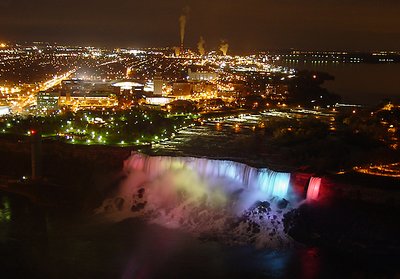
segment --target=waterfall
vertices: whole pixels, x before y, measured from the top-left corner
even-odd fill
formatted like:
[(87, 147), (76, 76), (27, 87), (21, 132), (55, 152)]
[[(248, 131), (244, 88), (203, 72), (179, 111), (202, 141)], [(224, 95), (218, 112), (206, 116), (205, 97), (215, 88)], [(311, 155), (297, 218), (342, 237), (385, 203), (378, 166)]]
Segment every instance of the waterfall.
[(215, 160), (203, 158), (184, 157), (150, 156), (138, 153), (133, 153), (132, 156), (125, 161), (124, 168), (126, 172), (138, 171), (146, 173), (151, 180), (170, 171), (182, 170), (186, 169), (194, 172), (204, 179), (220, 178), (230, 180), (237, 182), (240, 186), (248, 189), (257, 190), (262, 193), (262, 198), (266, 198), (274, 196), (282, 198), (286, 198), (289, 189), (290, 173), (277, 172), (264, 168), (258, 169), (242, 163), (224, 160)]
[(311, 177), (310, 180), (308, 187), (306, 196), (306, 200), (310, 201), (313, 200), (317, 200), (318, 198), (321, 182), (321, 178), (317, 177)]
[(264, 168), (258, 169), (245, 164), (226, 160), (216, 160), (204, 158), (184, 157), (150, 156), (138, 153), (133, 153), (124, 163), (124, 171), (126, 177), (114, 194), (103, 202), (102, 206), (96, 209), (96, 213), (111, 221), (119, 221), (129, 218), (141, 218), (155, 224), (170, 228), (178, 228), (203, 238), (209, 237), (230, 243), (252, 243), (260, 247), (279, 247), (291, 245), (291, 238), (285, 233), (284, 222), (284, 215), (293, 209), (292, 203), (288, 196), (289, 188), (290, 174), (277, 172)]

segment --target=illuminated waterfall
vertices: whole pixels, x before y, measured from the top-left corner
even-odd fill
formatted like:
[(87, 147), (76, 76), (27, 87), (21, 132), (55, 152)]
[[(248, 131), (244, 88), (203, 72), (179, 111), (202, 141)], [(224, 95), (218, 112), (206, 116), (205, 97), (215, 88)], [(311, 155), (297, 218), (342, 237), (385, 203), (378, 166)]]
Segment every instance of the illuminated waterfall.
[(196, 172), (199, 176), (207, 179), (218, 178), (225, 178), (236, 182), (241, 186), (251, 190), (256, 190), (261, 191), (262, 195), (259, 199), (275, 196), (285, 198), (289, 189), (290, 173), (286, 173), (276, 172), (265, 168), (259, 169), (237, 162), (222, 160), (213, 160), (204, 158), (182, 157), (147, 156), (139, 153), (133, 153), (131, 157), (126, 160), (124, 166), (125, 171), (129, 172), (134, 171), (140, 171), (146, 173), (151, 180), (169, 171), (187, 169)]
[(291, 201), (288, 197), (290, 174), (286, 173), (275, 172), (265, 168), (259, 169), (240, 163), (224, 160), (215, 160), (203, 158), (183, 157), (149, 156), (138, 153), (133, 153), (124, 163), (124, 172), (126, 176), (113, 195), (105, 200), (100, 208), (96, 208), (96, 213), (113, 222), (131, 218), (142, 218), (148, 222), (171, 228), (179, 228), (197, 236), (208, 237), (230, 243), (253, 243), (257, 246), (264, 247), (280, 247), (290, 245), (291, 239), (285, 232), (283, 219), (286, 213), (293, 209)]
[(311, 177), (308, 187), (306, 197), (307, 200), (317, 200), (319, 194), (321, 182), (321, 178), (317, 177)]

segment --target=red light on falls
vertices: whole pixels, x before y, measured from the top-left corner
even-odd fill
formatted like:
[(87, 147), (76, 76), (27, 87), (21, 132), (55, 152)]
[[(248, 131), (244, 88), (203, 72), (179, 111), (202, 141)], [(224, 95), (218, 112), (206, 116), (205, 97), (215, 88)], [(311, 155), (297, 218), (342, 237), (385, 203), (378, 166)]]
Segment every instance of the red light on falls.
[(317, 200), (318, 198), (319, 193), (321, 184), (321, 178), (317, 177), (311, 177), (308, 187), (306, 198), (308, 200)]

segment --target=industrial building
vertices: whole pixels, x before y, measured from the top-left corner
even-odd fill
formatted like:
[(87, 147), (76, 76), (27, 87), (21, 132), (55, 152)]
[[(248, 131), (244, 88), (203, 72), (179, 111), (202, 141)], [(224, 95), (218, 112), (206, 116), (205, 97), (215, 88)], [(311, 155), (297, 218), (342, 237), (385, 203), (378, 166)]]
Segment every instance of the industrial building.
[(218, 73), (206, 71), (197, 71), (193, 72), (189, 67), (188, 74), (188, 80), (191, 81), (213, 81), (218, 79)]
[(113, 107), (118, 106), (118, 100), (117, 96), (113, 92), (105, 91), (92, 91), (87, 94), (78, 94), (62, 96), (60, 98), (60, 103), (59, 101), (60, 106), (69, 106), (74, 108), (101, 107)]

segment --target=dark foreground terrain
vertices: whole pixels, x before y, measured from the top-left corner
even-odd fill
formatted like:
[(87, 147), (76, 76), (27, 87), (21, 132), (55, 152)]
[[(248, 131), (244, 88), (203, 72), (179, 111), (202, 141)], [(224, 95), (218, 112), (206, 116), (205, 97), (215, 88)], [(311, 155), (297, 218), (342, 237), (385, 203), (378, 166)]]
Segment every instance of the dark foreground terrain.
[[(0, 192), (0, 256), (3, 278), (229, 278), (400, 278), (400, 272), (397, 260), (400, 255), (400, 244), (399, 240), (400, 226), (398, 219), (400, 209), (396, 201), (373, 199), (373, 202), (339, 195), (331, 199), (325, 198), (316, 203), (303, 205), (286, 216), (286, 230), (297, 242), (296, 247), (284, 250), (256, 249), (250, 246), (231, 247), (212, 241), (199, 240), (179, 231), (166, 229), (131, 219), (115, 224), (106, 224), (92, 218), (93, 209), (99, 205), (108, 192), (117, 186), (123, 160), (129, 156), (131, 149), (105, 147), (65, 145), (53, 142), (43, 143), (43, 173), (46, 179), (34, 183), (17, 181), (30, 172), (30, 147), (28, 142), (3, 140), (0, 150), (0, 156), (7, 159), (0, 162), (3, 186), (8, 186)], [(381, 188), (380, 179), (367, 179), (363, 176), (349, 178), (350, 183), (365, 184), (366, 189)], [(385, 192), (392, 191), (396, 181), (391, 181), (392, 186), (385, 188)]]

